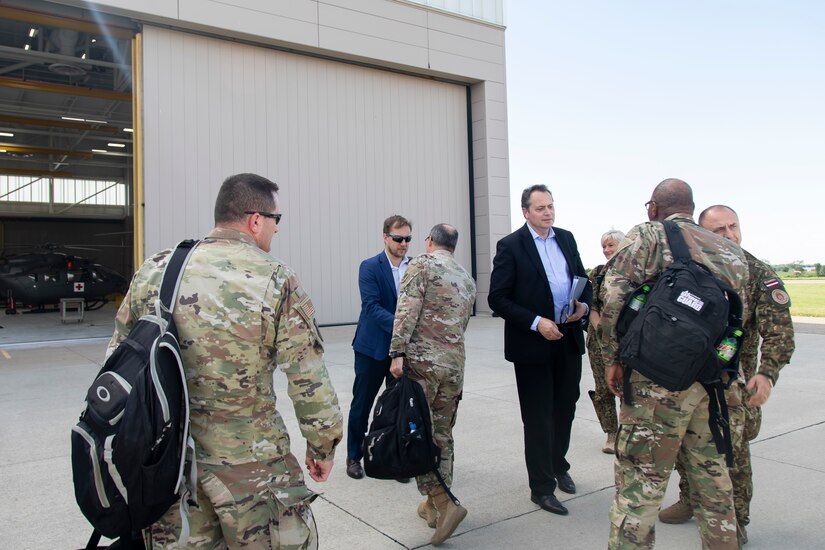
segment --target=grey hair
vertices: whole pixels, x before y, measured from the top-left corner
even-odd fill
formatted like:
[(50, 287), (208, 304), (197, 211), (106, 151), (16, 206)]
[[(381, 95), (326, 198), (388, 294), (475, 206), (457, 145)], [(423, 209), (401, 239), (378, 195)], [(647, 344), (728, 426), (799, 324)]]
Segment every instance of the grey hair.
[(429, 234), (432, 243), (437, 246), (442, 247), (451, 252), (454, 252), (458, 241), (458, 231), (452, 226), (445, 223), (434, 225)]
[(605, 242), (609, 240), (616, 240), (619, 244), (625, 237), (625, 235), (621, 230), (612, 229), (602, 234), (600, 243), (603, 247)]

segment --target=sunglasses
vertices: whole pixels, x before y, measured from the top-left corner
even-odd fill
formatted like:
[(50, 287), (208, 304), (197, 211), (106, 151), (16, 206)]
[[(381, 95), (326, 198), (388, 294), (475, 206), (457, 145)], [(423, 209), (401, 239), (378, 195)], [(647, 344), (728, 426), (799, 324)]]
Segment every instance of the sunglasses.
[(245, 214), (258, 214), (264, 217), (269, 218), (275, 220), (276, 225), (278, 225), (282, 217), (281, 213), (277, 214), (267, 213), (269, 212), (253, 211), (245, 211)]
[(412, 236), (404, 236), (392, 234), (387, 234), (387, 236), (397, 243), (407, 242), (408, 243), (412, 240)]

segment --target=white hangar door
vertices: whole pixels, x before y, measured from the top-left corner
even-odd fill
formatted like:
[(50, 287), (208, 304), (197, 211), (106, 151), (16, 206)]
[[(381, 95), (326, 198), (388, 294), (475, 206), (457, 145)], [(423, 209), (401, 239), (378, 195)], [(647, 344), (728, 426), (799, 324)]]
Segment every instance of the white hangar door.
[(213, 225), (213, 205), (222, 179), (239, 172), (256, 172), (279, 183), (283, 218), (271, 252), (295, 269), (314, 301), (319, 324), (356, 322), (360, 306), (357, 276), (360, 261), (383, 250), (382, 221), (391, 214), (402, 214), (413, 222), (412, 255), (422, 253), (429, 228), (442, 221), (459, 228), (458, 259), (470, 271), (470, 201), (466, 87), (160, 28), (143, 27), (142, 113), (143, 119), (145, 252), (147, 256), (184, 238), (204, 236)]

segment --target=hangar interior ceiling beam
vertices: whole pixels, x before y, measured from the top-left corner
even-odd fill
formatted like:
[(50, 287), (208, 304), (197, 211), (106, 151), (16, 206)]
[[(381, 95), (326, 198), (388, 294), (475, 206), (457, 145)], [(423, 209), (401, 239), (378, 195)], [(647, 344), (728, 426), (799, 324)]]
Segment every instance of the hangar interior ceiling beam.
[[(78, 179), (119, 181), (130, 184), (132, 175), (132, 69), (131, 42), (136, 30), (128, 20), (95, 14), (90, 11), (31, 0), (24, 3), (12, 1), (0, 8), (0, 174), (56, 176), (58, 172)], [(105, 27), (100, 24), (99, 17), (104, 17)]]

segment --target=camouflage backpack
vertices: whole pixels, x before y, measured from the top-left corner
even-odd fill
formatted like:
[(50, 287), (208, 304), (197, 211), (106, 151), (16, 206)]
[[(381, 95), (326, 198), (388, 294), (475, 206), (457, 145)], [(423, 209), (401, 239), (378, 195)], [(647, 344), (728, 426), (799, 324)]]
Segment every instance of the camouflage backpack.
[(76, 500), (82, 512), (95, 529), (86, 548), (96, 548), (101, 535), (119, 540), (116, 544), (118, 548), (134, 547), (142, 529), (152, 524), (180, 499), (185, 530), (188, 497), (194, 493), (195, 472), (194, 443), (189, 431), (188, 395), (175, 324), (172, 315), (183, 269), (197, 241), (182, 241), (176, 248), (165, 267), (159, 296), (155, 302), (155, 313), (141, 317), (106, 361), (87, 392), (85, 408), (71, 434), (72, 452), (71, 456)]

